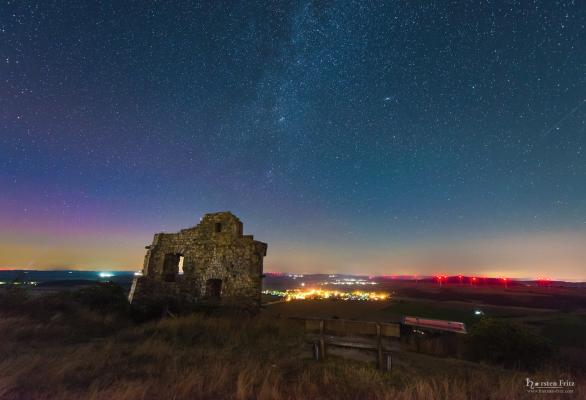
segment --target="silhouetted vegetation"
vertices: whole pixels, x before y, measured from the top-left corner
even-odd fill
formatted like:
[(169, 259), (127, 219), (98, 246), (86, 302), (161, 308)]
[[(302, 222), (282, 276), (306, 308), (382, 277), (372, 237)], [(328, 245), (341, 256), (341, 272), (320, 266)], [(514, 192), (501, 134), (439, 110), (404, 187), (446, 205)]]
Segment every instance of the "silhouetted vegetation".
[(128, 316), (130, 309), (124, 289), (118, 285), (110, 282), (99, 282), (92, 286), (76, 290), (65, 291), (39, 296), (30, 296), (26, 289), (19, 285), (10, 285), (0, 291), (0, 313), (15, 315), (27, 315), (39, 317), (47, 316), (57, 312), (73, 314), (77, 311), (89, 310), (104, 314), (111, 314), (121, 316)]
[(484, 318), (473, 326), (467, 337), (467, 348), (469, 357), (474, 360), (481, 360), (509, 367), (517, 367), (525, 369), (535, 369), (540, 367), (551, 354), (551, 348), (544, 338), (536, 334), (524, 326), (504, 320), (489, 318)]
[(164, 317), (183, 315), (200, 311), (207, 311), (199, 305), (195, 298), (183, 294), (179, 294), (175, 296), (159, 295), (155, 295), (141, 299), (141, 303), (135, 304), (131, 307), (132, 317), (136, 322), (143, 322)]

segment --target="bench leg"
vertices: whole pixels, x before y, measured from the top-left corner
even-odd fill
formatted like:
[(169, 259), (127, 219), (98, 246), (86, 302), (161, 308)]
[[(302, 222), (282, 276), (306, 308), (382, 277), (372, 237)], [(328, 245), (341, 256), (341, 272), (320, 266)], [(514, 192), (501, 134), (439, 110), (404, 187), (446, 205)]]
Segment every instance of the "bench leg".
[(313, 347), (312, 347), (314, 359), (317, 361), (321, 361), (325, 359), (325, 352), (326, 354), (325, 346), (325, 342), (324, 340), (320, 340), (313, 343)]
[(320, 349), (319, 342), (313, 342), (312, 345), (312, 351), (314, 360), (319, 361), (320, 359)]
[(382, 358), (381, 362), (383, 363), (379, 364), (381, 369), (385, 371), (391, 371), (392, 367), (392, 353), (388, 352), (383, 352), (381, 358)]

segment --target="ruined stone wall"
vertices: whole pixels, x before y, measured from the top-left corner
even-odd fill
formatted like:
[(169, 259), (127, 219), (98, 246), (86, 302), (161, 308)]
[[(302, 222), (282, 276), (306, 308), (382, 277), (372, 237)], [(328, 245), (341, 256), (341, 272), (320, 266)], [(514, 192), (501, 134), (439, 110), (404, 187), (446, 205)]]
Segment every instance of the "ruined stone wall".
[[(222, 213), (206, 214), (198, 225), (173, 234), (163, 233), (155, 234), (152, 244), (147, 247), (143, 270), (143, 277), (137, 281), (134, 298), (147, 295), (154, 290), (165, 291), (169, 293), (186, 292), (196, 297), (202, 298), (210, 295), (210, 292), (218, 289), (210, 289), (210, 280), (221, 280), (220, 296), (221, 302), (246, 302), (260, 304), (262, 286), (263, 258), (266, 254), (267, 247), (266, 243), (255, 241), (252, 235), (243, 235), (243, 223), (235, 216), (227, 211)], [(183, 275), (179, 274), (177, 262), (183, 255)]]

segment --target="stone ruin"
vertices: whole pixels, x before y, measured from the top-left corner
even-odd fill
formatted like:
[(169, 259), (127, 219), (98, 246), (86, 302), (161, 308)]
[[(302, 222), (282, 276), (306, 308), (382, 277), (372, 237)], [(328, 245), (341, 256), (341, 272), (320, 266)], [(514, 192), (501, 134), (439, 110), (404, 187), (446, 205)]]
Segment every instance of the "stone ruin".
[(233, 305), (259, 307), (261, 298), (263, 267), (263, 259), (267, 251), (267, 244), (256, 240), (252, 235), (243, 235), (243, 224), (231, 211), (205, 214), (197, 226), (174, 233), (155, 233), (152, 244), (146, 247), (147, 251), (145, 256), (142, 276), (135, 277), (129, 296), (129, 301), (133, 303), (150, 296), (187, 296), (197, 301), (201, 300)]

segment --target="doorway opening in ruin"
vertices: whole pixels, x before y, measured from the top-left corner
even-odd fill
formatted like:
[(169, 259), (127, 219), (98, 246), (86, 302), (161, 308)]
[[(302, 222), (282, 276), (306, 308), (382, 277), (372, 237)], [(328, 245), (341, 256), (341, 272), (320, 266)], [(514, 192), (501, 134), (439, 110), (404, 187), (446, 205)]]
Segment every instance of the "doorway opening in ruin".
[(220, 279), (210, 279), (206, 281), (206, 297), (213, 299), (217, 299), (219, 300), (221, 296), (222, 280)]
[(220, 223), (215, 223), (215, 233), (216, 231), (218, 233), (222, 231), (222, 224)]
[(166, 254), (164, 258), (163, 269), (162, 273), (164, 282), (175, 282), (177, 276), (180, 272), (180, 264), (181, 266), (181, 273), (182, 271), (183, 261), (184, 257), (180, 254)]

